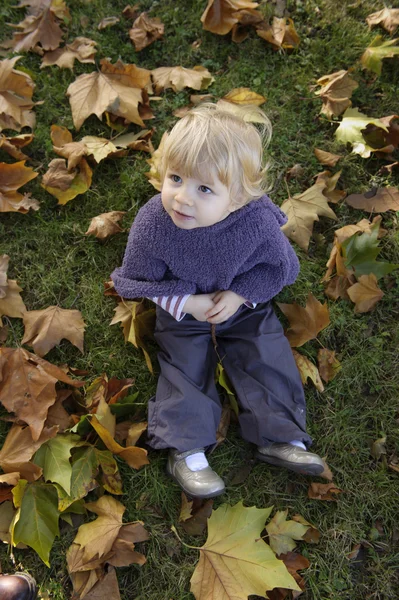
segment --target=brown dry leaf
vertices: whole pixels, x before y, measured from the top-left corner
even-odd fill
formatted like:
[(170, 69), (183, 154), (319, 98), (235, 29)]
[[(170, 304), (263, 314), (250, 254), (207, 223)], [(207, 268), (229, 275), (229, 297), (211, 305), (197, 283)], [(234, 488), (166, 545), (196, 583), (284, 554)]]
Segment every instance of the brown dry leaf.
[(326, 114), (328, 118), (341, 115), (346, 109), (352, 105), (350, 98), (354, 90), (358, 87), (358, 83), (350, 77), (348, 71), (340, 70), (329, 75), (325, 75), (317, 80), (317, 84), (323, 87), (314, 93), (322, 98), (323, 104), (320, 113)]
[[(303, 516), (297, 514), (292, 517), (293, 520), (298, 522), (308, 527), (308, 529), (304, 535), (303, 535), (302, 539), (308, 543), (318, 544), (320, 539), (320, 533), (315, 526), (306, 520)], [(328, 467), (323, 459), (324, 463), (328, 470)]]
[(300, 43), (300, 39), (297, 33), (292, 19), (283, 17), (281, 18), (277, 17), (273, 17), (272, 25), (271, 26), (266, 23), (256, 29), (257, 35), (271, 44), (272, 44), (274, 50), (278, 50), (282, 48), (286, 50), (297, 48)]
[(277, 303), (280, 309), (290, 321), (290, 326), (287, 331), (286, 334), (292, 348), (301, 346), (308, 341), (317, 337), (318, 333), (329, 325), (330, 321), (328, 308), (327, 304), (321, 304), (314, 296), (309, 292), (305, 309), (296, 303), (290, 304)]
[(108, 571), (105, 576), (100, 579), (90, 590), (85, 596), (84, 594), (83, 600), (121, 600), (116, 572), (114, 567), (108, 566)]
[(32, 142), (34, 138), (34, 134), (23, 134), (11, 137), (7, 137), (0, 133), (0, 148), (5, 151), (11, 156), (19, 161), (24, 160), (28, 160), (29, 156), (20, 151), (20, 148), (24, 147)]
[(141, 422), (139, 423), (134, 423), (129, 427), (128, 432), (126, 439), (126, 446), (135, 446), (137, 442), (141, 436), (147, 428), (147, 422)]
[(129, 19), (134, 21), (137, 17), (140, 9), (139, 4), (135, 4), (134, 6), (128, 5), (123, 9), (122, 14), (126, 19)]
[(144, 354), (147, 366), (150, 372), (153, 373), (153, 369), (150, 357), (145, 347), (144, 340), (145, 337), (152, 337), (155, 324), (155, 312), (154, 308), (146, 309), (142, 302), (130, 301), (124, 301), (119, 303), (115, 309), (115, 315), (111, 321), (110, 325), (116, 324), (120, 322), (124, 332), (124, 337), (126, 342), (131, 342), (137, 348), (141, 348)]
[(326, 187), (323, 191), (323, 195), (327, 197), (328, 202), (336, 204), (343, 199), (346, 195), (346, 191), (342, 190), (335, 189), (336, 186), (342, 172), (343, 171), (339, 171), (332, 175), (330, 171), (326, 170), (318, 174), (316, 178), (316, 183), (325, 183)]
[(352, 194), (346, 198), (346, 203), (355, 208), (364, 210), (368, 212), (385, 212), (389, 210), (399, 211), (399, 188), (389, 187), (381, 188), (377, 190), (373, 190), (364, 194)]
[(310, 499), (314, 499), (326, 501), (337, 501), (336, 496), (342, 492), (342, 490), (336, 487), (334, 483), (323, 484), (319, 483), (312, 482), (308, 490), (308, 496)]
[(85, 235), (92, 235), (100, 239), (106, 239), (112, 235), (123, 231), (123, 230), (118, 223), (126, 213), (126, 211), (113, 211), (96, 216), (92, 219), (88, 229), (85, 233)]
[(318, 148), (314, 148), (314, 153), (317, 159), (322, 165), (330, 167), (334, 167), (337, 163), (342, 157), (342, 156), (325, 151), (322, 150)]
[(151, 184), (160, 192), (162, 187), (159, 170), (159, 167), (162, 157), (165, 142), (168, 136), (168, 132), (164, 132), (161, 139), (160, 143), (157, 149), (152, 152), (151, 158), (145, 161), (151, 166), (150, 171), (145, 174)]
[(58, 426), (54, 426), (49, 428), (43, 428), (37, 440), (33, 440), (31, 431), (29, 427), (22, 427), (14, 423), (8, 433), (0, 452), (0, 465), (4, 472), (9, 474), (17, 472), (21, 477), (30, 481), (38, 479), (41, 475), (42, 469), (36, 465), (30, 462), (33, 455), (40, 447), (44, 443), (58, 434)]
[(201, 21), (205, 30), (221, 35), (224, 35), (230, 32), (235, 24), (239, 22), (239, 18), (237, 15), (237, 11), (248, 9), (258, 9), (259, 3), (248, 0), (208, 0), (208, 4), (204, 12), (201, 17)]
[(365, 19), (370, 29), (374, 26), (381, 25), (385, 29), (392, 35), (395, 31), (399, 25), (399, 8), (387, 8), (385, 5), (384, 9), (371, 14)]
[(320, 216), (324, 216), (336, 220), (338, 219), (332, 209), (328, 205), (328, 198), (323, 194), (327, 186), (325, 181), (316, 183), (301, 194), (290, 197), (282, 203), (281, 208), (288, 218), (288, 222), (282, 227), (282, 231), (291, 239), (297, 243), (303, 250), (307, 251), (312, 233), (314, 221), (318, 221)]
[[(59, 433), (63, 433), (67, 429), (73, 426), (72, 420), (70, 415), (63, 406), (63, 401), (71, 394), (71, 390), (67, 390), (57, 390), (57, 397), (56, 401), (48, 410), (47, 417), (44, 426), (47, 427), (51, 427), (57, 424)], [(69, 395), (67, 396), (65, 395), (65, 391)]]
[(101, 67), (101, 72), (95, 72), (79, 76), (67, 89), (67, 96), (69, 96), (75, 128), (79, 130), (83, 123), (90, 115), (94, 114), (101, 120), (103, 113), (107, 112), (144, 127), (143, 118), (148, 119), (154, 117), (148, 104), (148, 95), (145, 88), (150, 85), (150, 71), (137, 67), (133, 64), (124, 64), (120, 59), (113, 65), (105, 58), (100, 61)]
[(324, 387), (320, 377), (320, 374), (315, 364), (314, 364), (306, 357), (295, 350), (293, 350), (293, 353), (298, 370), (300, 374), (301, 380), (303, 385), (306, 385), (308, 378), (312, 380), (315, 386), (320, 392), (324, 392)]
[(4, 255), (0, 255), (0, 299), (5, 297), (7, 293), (8, 284), (7, 281), (7, 274), (9, 262), (9, 256), (6, 254), (2, 254)]
[(118, 152), (117, 148), (112, 141), (104, 138), (93, 136), (86, 136), (82, 138), (80, 143), (85, 149), (85, 154), (92, 155), (97, 163), (101, 162), (105, 158), (110, 155), (112, 156), (123, 155), (123, 153)]
[(236, 12), (232, 13), (233, 18), (237, 18), (238, 22), (233, 26), (232, 33), (232, 41), (236, 43), (240, 43), (246, 39), (249, 35), (252, 27), (260, 26), (264, 20), (263, 15), (254, 9), (243, 9)]
[(120, 22), (120, 21), (119, 17), (112, 16), (110, 17), (106, 17), (102, 19), (98, 25), (98, 30), (101, 30), (114, 25)]
[(184, 492), (182, 492), (182, 504), (179, 519), (179, 521), (182, 525), (183, 529), (190, 535), (202, 535), (206, 529), (208, 520), (212, 513), (213, 500), (211, 499), (206, 500), (195, 498), (189, 502)]
[(58, 48), (54, 51), (45, 53), (40, 68), (44, 68), (48, 66), (56, 65), (62, 68), (68, 68), (73, 70), (75, 59), (82, 63), (95, 63), (94, 57), (97, 51), (95, 47), (97, 42), (85, 37), (77, 37), (74, 41), (62, 48)]
[[(103, 575), (102, 569), (98, 568), (97, 569), (88, 571), (74, 573), (70, 573), (70, 577), (74, 592), (72, 599), (75, 600), (80, 600), (86, 598), (89, 592), (100, 579)], [(108, 595), (105, 599), (109, 599)]]
[(304, 173), (304, 167), (298, 163), (292, 167), (288, 169), (285, 176), (287, 181), (289, 181), (292, 179), (301, 178)]
[(266, 101), (265, 97), (250, 90), (250, 88), (242, 87), (233, 89), (221, 99), (235, 104), (244, 105), (252, 104), (258, 106), (262, 105)]
[(377, 303), (385, 295), (378, 286), (376, 277), (373, 273), (366, 275), (361, 275), (355, 284), (348, 288), (347, 292), (352, 302), (355, 302), (355, 313), (363, 313), (371, 311)]
[(18, 286), (16, 281), (8, 279), (4, 297), (0, 297), (0, 316), (5, 315), (14, 318), (23, 318), (24, 315), (27, 309), (20, 295), (21, 290), (23, 289)]
[(216, 434), (216, 443), (218, 447), (226, 438), (228, 429), (230, 424), (231, 416), (231, 409), (230, 402), (227, 400), (223, 405), (221, 415)]
[(215, 79), (206, 68), (198, 65), (190, 69), (179, 66), (173, 67), (162, 67), (152, 70), (151, 72), (155, 87), (155, 93), (158, 94), (166, 89), (171, 88), (176, 92), (179, 92), (187, 87), (197, 90), (207, 89)]
[(321, 348), (318, 352), (318, 356), (319, 370), (322, 379), (326, 382), (332, 381), (338, 373), (341, 368), (341, 364), (335, 356), (335, 351), (329, 350), (325, 348)]
[[(309, 560), (300, 554), (295, 552), (287, 552), (278, 556), (279, 560), (282, 560), (287, 568), (288, 572), (292, 575), (302, 591), (305, 589), (305, 581), (302, 576), (298, 572), (298, 570), (302, 570), (308, 568), (310, 564)], [(285, 598), (289, 591), (281, 588), (268, 592), (268, 598), (271, 600), (282, 600)], [(302, 592), (292, 592), (292, 598), (294, 599), (299, 597)]]
[(162, 38), (164, 31), (164, 25), (158, 17), (150, 18), (147, 12), (143, 12), (134, 22), (132, 27), (129, 31), (129, 36), (133, 43), (136, 51), (140, 51), (158, 39)]
[(34, 112), (31, 109), (35, 106), (35, 102), (31, 101), (35, 85), (31, 77), (27, 74), (13, 68), (15, 63), (22, 57), (18, 56), (11, 59), (5, 59), (0, 62), (0, 128), (11, 129), (19, 131), (24, 127), (29, 127), (33, 129), (36, 121)]
[(79, 310), (73, 310), (63, 309), (57, 306), (51, 306), (45, 309), (33, 311), (28, 311), (24, 313), (23, 319), (25, 330), (24, 336), (21, 343), (33, 346), (34, 352), (39, 356), (43, 357), (63, 339), (67, 339), (83, 353), (83, 348), (84, 330), (86, 326)]
[[(38, 173), (34, 172), (32, 168), (28, 167), (25, 167), (25, 161), (21, 161), (13, 164), (4, 163), (0, 163), (0, 212), (18, 212), (20, 206), (24, 201), (24, 196), (16, 190), (38, 176)], [(38, 203), (32, 199), (33, 205)]]
[(92, 171), (85, 159), (81, 158), (78, 168), (74, 169), (69, 173), (64, 159), (55, 159), (50, 162), (48, 171), (43, 176), (41, 185), (47, 191), (58, 199), (58, 204), (64, 205), (78, 195), (85, 193), (91, 187), (92, 177)]
[(55, 384), (60, 381), (75, 387), (82, 386), (83, 382), (71, 380), (61, 369), (22, 348), (0, 348), (0, 372), (2, 378), (0, 384), (0, 401), (7, 410), (16, 414), (18, 418), (27, 423), (30, 427), (34, 442), (39, 439), (47, 414), (48, 409), (56, 400)]
[(333, 475), (330, 468), (329, 467), (325, 460), (325, 458), (322, 458), (323, 463), (324, 465), (324, 469), (322, 473), (319, 476), (331, 482), (333, 479)]
[(118, 148), (149, 152), (150, 153), (153, 149), (153, 147), (150, 140), (155, 130), (149, 129), (151, 130), (145, 129), (135, 134), (131, 133), (119, 136), (113, 140), (113, 144)]
[(147, 451), (142, 448), (138, 448), (133, 446), (128, 446), (125, 448), (119, 445), (112, 437), (106, 428), (99, 422), (97, 418), (93, 415), (90, 422), (108, 449), (114, 454), (120, 457), (128, 463), (130, 467), (137, 469), (149, 463), (147, 456)]
[(27, 52), (31, 50), (40, 54), (45, 50), (53, 50), (58, 47), (62, 39), (63, 33), (56, 19), (61, 19), (70, 20), (70, 16), (69, 11), (64, 2), (55, 2), (52, 0), (41, 0), (38, 2), (31, 0), (19, 4), (19, 6), (31, 6), (25, 19), (18, 24), (14, 26), (22, 31), (14, 32), (12, 40), (6, 42), (7, 47), (12, 47), (14, 52), (18, 52), (23, 51)]
[(132, 564), (138, 564), (141, 566), (146, 563), (146, 557), (142, 554), (134, 550), (134, 544), (119, 538), (113, 543), (112, 550), (113, 554), (111, 558), (109, 558), (107, 562), (111, 565), (115, 567), (123, 567), (128, 566)]

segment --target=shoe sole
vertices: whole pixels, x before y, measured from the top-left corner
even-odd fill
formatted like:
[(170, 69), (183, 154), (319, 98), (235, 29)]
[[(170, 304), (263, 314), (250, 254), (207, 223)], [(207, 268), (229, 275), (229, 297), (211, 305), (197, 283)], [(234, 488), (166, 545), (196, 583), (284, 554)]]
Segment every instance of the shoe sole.
[(324, 466), (316, 464), (312, 465), (304, 465), (292, 463), (275, 457), (267, 457), (262, 454), (258, 452), (254, 455), (261, 461), (271, 464), (275, 466), (282, 467), (297, 473), (305, 475), (317, 476), (321, 474), (324, 470)]
[(225, 488), (222, 489), (215, 492), (210, 493), (206, 494), (194, 494), (186, 489), (178, 480), (169, 470), (170, 469), (166, 468), (166, 472), (184, 492), (188, 497), (192, 498), (207, 499), (216, 497), (225, 493)]

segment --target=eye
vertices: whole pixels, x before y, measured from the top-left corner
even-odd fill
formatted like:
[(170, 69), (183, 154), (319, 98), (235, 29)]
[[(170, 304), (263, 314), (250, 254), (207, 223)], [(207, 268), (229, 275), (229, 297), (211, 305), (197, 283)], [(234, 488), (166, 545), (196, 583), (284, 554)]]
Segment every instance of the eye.
[(209, 187), (202, 185), (200, 187), (199, 185), (199, 190), (203, 193), (207, 194), (209, 193), (213, 193), (211, 189)]
[(170, 177), (171, 180), (176, 183), (180, 183), (182, 181), (180, 176), (179, 176), (175, 174), (171, 174)]

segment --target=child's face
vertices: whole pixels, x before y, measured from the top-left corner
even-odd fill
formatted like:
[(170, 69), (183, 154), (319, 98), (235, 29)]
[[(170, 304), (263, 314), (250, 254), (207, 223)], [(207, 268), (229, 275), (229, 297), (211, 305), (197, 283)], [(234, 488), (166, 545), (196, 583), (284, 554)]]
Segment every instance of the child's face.
[(211, 180), (204, 181), (187, 177), (177, 171), (170, 168), (166, 172), (161, 193), (163, 206), (177, 227), (188, 230), (194, 228), (211, 226), (227, 217), (233, 210), (228, 187), (223, 184), (214, 172)]

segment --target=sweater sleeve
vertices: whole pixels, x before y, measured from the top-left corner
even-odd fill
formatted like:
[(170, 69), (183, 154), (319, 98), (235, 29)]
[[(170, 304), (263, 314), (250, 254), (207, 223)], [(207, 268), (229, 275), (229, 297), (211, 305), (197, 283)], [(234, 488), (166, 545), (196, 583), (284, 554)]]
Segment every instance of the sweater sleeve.
[(122, 266), (114, 270), (111, 275), (116, 290), (122, 297), (130, 299), (135, 298), (192, 294), (196, 293), (196, 285), (192, 282), (183, 281), (173, 277), (163, 259), (157, 256), (156, 249), (157, 230), (154, 221), (154, 213), (152, 205), (148, 206), (151, 201), (139, 211), (131, 228), (123, 260)]

